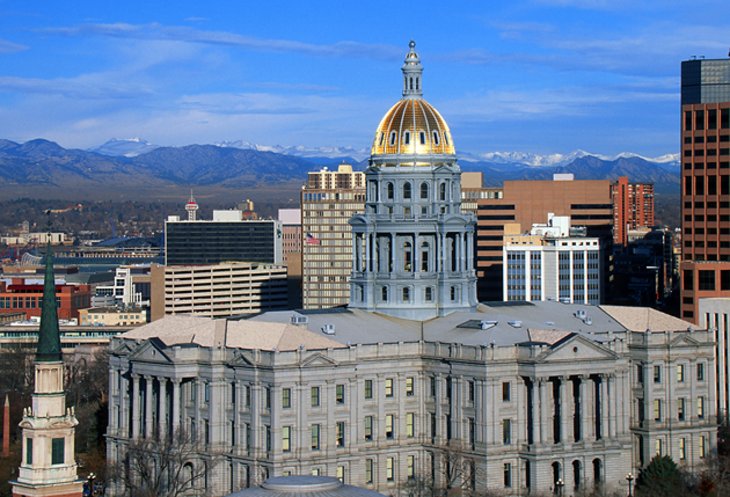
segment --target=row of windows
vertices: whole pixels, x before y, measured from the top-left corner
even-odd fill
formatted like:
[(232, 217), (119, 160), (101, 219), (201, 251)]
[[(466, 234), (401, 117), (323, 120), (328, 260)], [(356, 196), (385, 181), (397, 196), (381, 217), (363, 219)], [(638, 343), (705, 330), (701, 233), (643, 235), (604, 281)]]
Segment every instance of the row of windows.
[[(663, 409), (664, 401), (661, 399), (654, 399), (653, 401), (652, 412), (654, 421), (659, 422), (663, 421)], [(685, 398), (676, 398), (677, 408), (677, 415), (676, 419), (679, 421), (685, 421), (686, 417), (687, 407)], [(701, 396), (696, 399), (696, 410), (698, 419), (705, 419), (706, 402), (704, 397)], [(639, 419), (643, 421), (643, 406), (641, 401), (639, 404)]]

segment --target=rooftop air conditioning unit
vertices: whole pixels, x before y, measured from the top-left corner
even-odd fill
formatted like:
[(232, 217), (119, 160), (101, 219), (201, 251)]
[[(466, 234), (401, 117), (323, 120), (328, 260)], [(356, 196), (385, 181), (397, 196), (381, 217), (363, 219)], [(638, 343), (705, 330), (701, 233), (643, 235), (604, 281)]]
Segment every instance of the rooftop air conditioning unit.
[(326, 334), (327, 335), (335, 335), (335, 328), (334, 324), (328, 324), (330, 323), (323, 325), (321, 329), (322, 333)]
[(306, 325), (308, 322), (308, 318), (309, 317), (296, 314), (295, 314), (291, 316), (291, 324), (296, 325)]

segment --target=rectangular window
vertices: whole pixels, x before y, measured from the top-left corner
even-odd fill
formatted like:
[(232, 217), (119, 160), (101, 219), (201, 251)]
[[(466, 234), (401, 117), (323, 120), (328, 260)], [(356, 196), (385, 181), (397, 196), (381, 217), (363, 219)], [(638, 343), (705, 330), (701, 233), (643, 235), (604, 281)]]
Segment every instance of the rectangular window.
[(413, 479), (415, 476), (415, 456), (413, 455), (408, 455), (407, 458), (407, 469), (406, 474), (408, 479)]
[(677, 364), (677, 382), (681, 383), (685, 381), (684, 380), (685, 367), (683, 364), (679, 364), (678, 366)]
[(704, 435), (699, 436), (699, 458), (704, 459), (706, 455), (706, 439)]
[(264, 390), (265, 400), (265, 407), (268, 409), (272, 408), (271, 407), (271, 388), (267, 386)]
[(52, 438), (52, 445), (51, 464), (65, 464), (65, 438)]
[(320, 406), (320, 387), (311, 387), (311, 405), (312, 407), (316, 407)]
[(511, 463), (504, 463), (503, 469), (504, 481), (504, 487), (507, 488), (511, 488), (512, 486), (512, 470)]
[(686, 439), (683, 437), (679, 439), (679, 460), (681, 461), (685, 461), (686, 459)]
[(344, 404), (345, 402), (345, 388), (344, 384), (337, 384), (336, 387), (336, 403), (339, 404)]
[(700, 290), (711, 291), (715, 290), (715, 270), (698, 270), (698, 289)]
[(271, 445), (272, 440), (271, 435), (271, 427), (267, 425), (265, 425), (265, 446), (266, 452), (271, 452), (272, 444)]
[(511, 445), (512, 441), (511, 432), (511, 419), (503, 419), (502, 423), (503, 427), (503, 445)]
[(686, 290), (692, 291), (694, 289), (693, 286), (693, 271), (691, 270), (684, 270), (683, 273), (682, 281), (683, 285), (683, 289)]
[(677, 410), (678, 420), (680, 421), (684, 421), (685, 419), (685, 400), (684, 398), (680, 398), (678, 399)]
[(393, 439), (394, 437), (394, 415), (390, 414), (388, 414), (385, 418), (385, 435), (386, 439)]
[(436, 397), (437, 389), (437, 380), (435, 376), (430, 377), (430, 393), (431, 397)]
[(345, 467), (343, 466), (337, 466), (336, 471), (336, 477), (340, 482), (344, 484), (345, 482)]
[(704, 410), (705, 412), (704, 405), (704, 397), (698, 397), (697, 400), (697, 417), (700, 419), (704, 419)]
[(373, 381), (371, 380), (365, 380), (364, 385), (364, 393), (365, 399), (372, 399), (373, 397)]
[(204, 402), (207, 403), (205, 404), (210, 403), (210, 384), (206, 382), (205, 384), (204, 382)]
[(393, 388), (394, 382), (393, 378), (386, 378), (385, 383), (385, 397), (392, 397), (394, 396), (394, 392)]
[(661, 399), (654, 399), (653, 404), (653, 408), (654, 420), (658, 422), (661, 421), (662, 414), (661, 413)]
[(510, 382), (503, 382), (502, 385), (502, 400), (505, 401), (510, 401), (511, 399), (511, 386)]
[(473, 417), (469, 417), (471, 418), (468, 418), (468, 441), (470, 448), (474, 448), (475, 444), (476, 430), (475, 420)]
[(661, 366), (655, 365), (653, 368), (653, 379), (654, 383), (661, 383)]
[(320, 450), (320, 438), (321, 424), (311, 424), (311, 450)]
[(246, 386), (245, 389), (245, 405), (247, 408), (250, 407), (251, 403), (251, 390), (250, 386)]
[(373, 484), (374, 463), (373, 459), (366, 459), (365, 464), (365, 483), (368, 484)]
[(345, 422), (340, 421), (336, 423), (336, 447), (345, 447)]
[(369, 441), (373, 439), (373, 416), (365, 416), (364, 421), (364, 438)]
[(697, 380), (700, 381), (704, 381), (704, 363), (698, 363), (696, 367), (697, 367)]
[(663, 440), (661, 439), (656, 439), (655, 442), (655, 454), (660, 457), (663, 453)]
[(290, 408), (291, 406), (291, 388), (283, 388), (282, 391), (282, 408)]
[(291, 426), (282, 426), (282, 452), (291, 452)]
[(406, 396), (413, 396), (414, 394), (414, 378), (412, 377), (407, 377), (406, 380), (406, 384), (405, 388)]
[(644, 369), (643, 365), (639, 364), (636, 367), (636, 377), (637, 383), (642, 384), (643, 384), (644, 380)]
[(26, 464), (28, 465), (32, 465), (33, 463), (33, 439), (29, 437), (27, 438), (26, 439)]
[(475, 383), (472, 379), (467, 382), (468, 396), (467, 396), (469, 404), (473, 404), (475, 399)]
[(411, 412), (410, 413), (406, 413), (406, 436), (410, 438), (414, 437), (415, 433), (414, 424), (415, 414)]
[(394, 458), (392, 457), (387, 457), (386, 460), (386, 480), (389, 481), (394, 481)]

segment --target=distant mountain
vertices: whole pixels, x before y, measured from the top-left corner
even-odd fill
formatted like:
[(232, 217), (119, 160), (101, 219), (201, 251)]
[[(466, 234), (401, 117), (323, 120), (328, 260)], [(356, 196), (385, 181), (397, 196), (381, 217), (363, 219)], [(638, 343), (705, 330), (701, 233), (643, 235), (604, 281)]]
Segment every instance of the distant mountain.
[(147, 141), (140, 138), (119, 139), (113, 138), (99, 146), (88, 150), (103, 155), (112, 156), (135, 157), (147, 153), (159, 147)]
[[(33, 186), (70, 188), (102, 194), (105, 190), (114, 191), (125, 188), (145, 199), (150, 189), (157, 191), (167, 186), (187, 187), (204, 186), (232, 189), (265, 187), (270, 188), (278, 184), (305, 183), (307, 173), (323, 166), (334, 167), (344, 160), (359, 170), (366, 168), (366, 162), (359, 159), (362, 151), (346, 148), (307, 149), (303, 147), (272, 147), (278, 150), (291, 150), (289, 154), (278, 153), (257, 145), (246, 148), (241, 142), (211, 145), (190, 145), (182, 147), (158, 147), (143, 140), (113, 140), (91, 151), (64, 148), (48, 140), (36, 139), (22, 144), (0, 139), (0, 187), (24, 186), (24, 195), (32, 195)], [(631, 181), (654, 182), (657, 192), (679, 194), (680, 170), (677, 158), (671, 155), (651, 159), (628, 153), (608, 157), (577, 151), (570, 154), (541, 155), (501, 152), (463, 156), (459, 163), (464, 171), (482, 171), (486, 185), (497, 186), (506, 180), (523, 179), (551, 179), (554, 173), (573, 173), (576, 179), (615, 179), (620, 176), (628, 176)]]
[(352, 147), (339, 147), (335, 146), (325, 147), (307, 147), (302, 145), (285, 147), (278, 145), (271, 146), (267, 145), (254, 144), (241, 140), (234, 141), (224, 141), (215, 143), (216, 146), (244, 149), (249, 149), (307, 158), (311, 160), (316, 159), (339, 160), (346, 158), (356, 163), (366, 159), (370, 152), (369, 149), (356, 149)]

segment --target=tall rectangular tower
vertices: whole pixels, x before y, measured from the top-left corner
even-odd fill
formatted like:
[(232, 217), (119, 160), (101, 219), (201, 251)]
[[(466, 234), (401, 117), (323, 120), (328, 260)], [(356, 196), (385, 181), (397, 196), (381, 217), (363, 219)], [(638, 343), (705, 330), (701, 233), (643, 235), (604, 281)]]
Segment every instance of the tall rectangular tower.
[(355, 214), (363, 212), (365, 197), (364, 173), (352, 170), (352, 165), (341, 164), (336, 171), (331, 171), (326, 168), (308, 174), (308, 181), (301, 194), (302, 237), (302, 303), (304, 309), (322, 309), (348, 304), (350, 295), (349, 280), (352, 267), (352, 239), (351, 228), (347, 221)]
[(692, 322), (698, 322), (698, 299), (705, 297), (730, 296), (730, 59), (695, 59), (681, 62), (681, 81), (682, 131), (681, 135), (682, 165), (682, 258), (681, 317)]
[(655, 223), (654, 210), (654, 185), (650, 183), (629, 183), (629, 178), (620, 176), (611, 186), (611, 192), (614, 216), (613, 238), (614, 244), (627, 246), (628, 242), (628, 234), (629, 230), (640, 228), (651, 228)]

